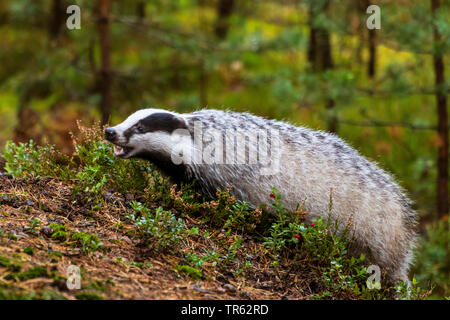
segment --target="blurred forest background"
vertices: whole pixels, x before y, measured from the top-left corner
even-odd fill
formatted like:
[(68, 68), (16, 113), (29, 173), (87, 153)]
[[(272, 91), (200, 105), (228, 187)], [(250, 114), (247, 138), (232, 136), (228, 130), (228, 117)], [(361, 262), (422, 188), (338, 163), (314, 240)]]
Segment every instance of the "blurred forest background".
[[(448, 167), (448, 114), (450, 31), (450, 2), (435, 0), (187, 0), (74, 1), (58, 0), (1, 0), (0, 8), (0, 149), (7, 140), (22, 141), (34, 140), (39, 144), (50, 143), (68, 154), (73, 148), (69, 132), (76, 131), (76, 120), (118, 123), (135, 110), (147, 107), (158, 107), (184, 112), (206, 107), (247, 111), (270, 118), (282, 119), (314, 128), (335, 132), (367, 156), (395, 175), (401, 185), (408, 190), (420, 215), (422, 233), (427, 241), (421, 247), (425, 256), (416, 266), (424, 280), (432, 279), (448, 292), (449, 275), (448, 232), (449, 194)], [(81, 9), (81, 29), (68, 30), (66, 7), (76, 3)], [(366, 22), (371, 15), (365, 11), (373, 3), (381, 8), (381, 29), (368, 30)]]

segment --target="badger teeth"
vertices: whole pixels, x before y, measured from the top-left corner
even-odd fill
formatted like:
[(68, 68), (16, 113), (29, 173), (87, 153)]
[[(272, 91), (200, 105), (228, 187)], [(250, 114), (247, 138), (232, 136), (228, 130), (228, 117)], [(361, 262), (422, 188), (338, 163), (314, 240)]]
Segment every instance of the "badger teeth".
[(123, 148), (121, 147), (114, 147), (114, 152), (115, 156), (119, 156), (124, 154), (125, 152)]

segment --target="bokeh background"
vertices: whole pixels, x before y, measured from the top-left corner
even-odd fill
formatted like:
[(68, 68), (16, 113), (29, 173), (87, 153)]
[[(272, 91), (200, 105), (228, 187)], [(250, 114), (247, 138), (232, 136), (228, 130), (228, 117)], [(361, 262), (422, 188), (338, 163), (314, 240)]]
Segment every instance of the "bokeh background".
[[(0, 5), (0, 149), (8, 140), (55, 144), (58, 149), (70, 153), (73, 148), (69, 133), (76, 130), (76, 119), (82, 119), (86, 124), (98, 121), (116, 124), (138, 108), (157, 107), (184, 112), (202, 108), (225, 108), (238, 111), (247, 111), (270, 118), (282, 119), (313, 128), (335, 132), (368, 157), (393, 174), (410, 195), (420, 216), (421, 241), (417, 253), (420, 257), (414, 268), (417, 279), (425, 284), (434, 283), (436, 295), (449, 295), (448, 164), (448, 96), (450, 85), (450, 2), (435, 0), (186, 0), (74, 1), (56, 0), (1, 0)], [(76, 3), (81, 9), (81, 29), (69, 30), (66, 26), (66, 7)], [(366, 22), (370, 16), (365, 9), (375, 3), (381, 10), (381, 29), (368, 30)]]

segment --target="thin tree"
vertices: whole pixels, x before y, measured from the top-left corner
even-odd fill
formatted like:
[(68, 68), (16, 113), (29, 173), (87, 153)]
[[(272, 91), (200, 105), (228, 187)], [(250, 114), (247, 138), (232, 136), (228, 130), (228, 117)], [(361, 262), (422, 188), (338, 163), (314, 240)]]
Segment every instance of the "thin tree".
[[(444, 92), (445, 76), (444, 64), (442, 51), (439, 48), (442, 42), (442, 37), (435, 23), (433, 25), (433, 39), (434, 43), (433, 58), (434, 69), (435, 77), (436, 95), (438, 122), (438, 130), (439, 141), (437, 163), (437, 167), (438, 171), (437, 176), (437, 214), (441, 217), (449, 213), (449, 190), (448, 186), (449, 180), (449, 135), (447, 101), (447, 93)], [(431, 8), (434, 17), (440, 8), (440, 0), (431, 0)]]
[(65, 4), (63, 0), (52, 0), (51, 5), (51, 16), (49, 25), (49, 29), (50, 37), (53, 39), (57, 38), (61, 31), (61, 29), (64, 24), (66, 16), (65, 15)]
[(98, 5), (98, 20), (99, 36), (101, 56), (100, 76), (98, 78), (98, 88), (100, 89), (101, 97), (100, 107), (101, 117), (101, 122), (104, 126), (108, 121), (111, 113), (111, 86), (112, 82), (111, 75), (110, 48), (110, 23), (109, 16), (111, 3), (110, 0), (99, 0)]
[(141, 22), (145, 19), (146, 15), (146, 2), (144, 0), (140, 0), (139, 2), (138, 0), (137, 6), (136, 13), (137, 11), (137, 16), (140, 22)]
[[(308, 61), (311, 63), (313, 72), (324, 72), (334, 68), (334, 65), (332, 55), (332, 51), (330, 38), (330, 34), (326, 26), (318, 25), (315, 20), (318, 14), (321, 13), (327, 14), (330, 4), (329, 0), (325, 0), (323, 1), (311, 1), (309, 4), (309, 21), (310, 31), (308, 49), (307, 53)], [(328, 131), (333, 132), (337, 132), (338, 128), (338, 121), (336, 116), (332, 115), (328, 123)], [(326, 110), (332, 110), (335, 106), (335, 101), (329, 97), (325, 103)]]
[(207, 35), (207, 27), (205, 18), (204, 13), (205, 0), (198, 0), (198, 9), (199, 33), (199, 60), (198, 58), (199, 66), (199, 83), (200, 87), (199, 89), (200, 103), (202, 107), (206, 107), (208, 103), (208, 83), (209, 79), (208, 74), (206, 63), (205, 42), (205, 38)]
[(232, 14), (235, 2), (234, 0), (219, 0), (217, 4), (217, 19), (215, 25), (215, 32), (216, 36), (220, 39), (225, 39), (227, 35), (229, 28), (229, 18)]

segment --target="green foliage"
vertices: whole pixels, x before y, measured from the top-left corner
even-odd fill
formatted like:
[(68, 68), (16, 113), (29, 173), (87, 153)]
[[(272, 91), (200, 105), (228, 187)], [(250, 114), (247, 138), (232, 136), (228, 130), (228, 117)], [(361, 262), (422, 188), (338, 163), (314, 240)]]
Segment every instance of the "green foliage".
[(31, 247), (27, 247), (23, 249), (23, 252), (31, 256), (33, 256), (34, 252), (33, 248)]
[[(345, 230), (338, 236), (338, 223), (333, 225), (330, 218), (325, 224), (322, 218), (315, 220), (309, 226), (305, 226), (307, 211), (302, 208), (303, 202), (298, 205), (294, 213), (286, 209), (282, 201), (282, 197), (274, 187), (271, 196), (274, 200), (272, 207), (276, 218), (271, 227), (264, 243), (274, 257), (273, 265), (277, 267), (281, 258), (281, 254), (292, 251), (297, 261), (306, 261), (316, 266), (318, 273), (322, 275), (329, 294), (348, 291), (360, 295), (360, 288), (364, 288), (367, 277), (366, 270), (362, 263), (365, 258), (364, 254), (357, 258), (348, 256), (347, 249), (350, 243)], [(326, 292), (319, 297), (325, 299)], [(333, 203), (330, 198), (330, 211)]]
[(304, 224), (306, 212), (299, 206), (297, 210), (293, 213), (286, 209), (283, 203), (281, 194), (278, 194), (276, 188), (273, 188), (272, 192), (270, 195), (274, 200), (272, 207), (276, 221), (270, 226), (269, 235), (264, 240), (265, 246), (272, 252), (274, 259), (274, 264), (277, 264), (280, 254), (283, 250), (292, 246), (292, 245), (296, 246), (301, 238), (301, 233), (306, 230)]
[(103, 300), (105, 299), (101, 296), (95, 293), (87, 292), (78, 292), (80, 293), (76, 293), (75, 296), (78, 300)]
[(51, 223), (49, 226), (52, 230), (51, 238), (55, 240), (63, 242), (67, 240), (68, 236), (68, 229), (66, 226), (55, 223)]
[(5, 275), (5, 279), (10, 280), (20, 281), (24, 281), (40, 277), (49, 277), (49, 274), (46, 267), (44, 266), (34, 266), (23, 272), (15, 272), (11, 273), (6, 276)]
[(225, 267), (228, 263), (229, 263), (235, 260), (237, 256), (238, 250), (242, 249), (243, 248), (242, 241), (243, 243), (243, 239), (241, 237), (235, 236), (233, 237), (233, 241), (231, 244), (228, 249), (228, 251), (225, 256), (224, 256), (222, 261), (223, 261)]
[(14, 177), (23, 177), (27, 175), (38, 177), (46, 177), (44, 176), (56, 177), (65, 181), (73, 177), (72, 173), (68, 166), (72, 162), (70, 158), (56, 151), (53, 146), (36, 146), (32, 139), (27, 143), (23, 143), (21, 142), (17, 144), (11, 141), (6, 143), (2, 157), (5, 159), (5, 170)]
[(424, 287), (430, 286), (434, 287), (433, 293), (439, 296), (449, 296), (450, 294), (449, 272), (450, 268), (450, 251), (449, 247), (450, 241), (449, 220), (442, 220), (428, 226), (427, 225), (425, 237), (420, 239), (418, 246), (415, 252), (415, 260), (416, 262), (412, 269), (412, 272), (420, 285)]
[(219, 253), (214, 251), (215, 250), (210, 250), (212, 251), (206, 252), (203, 256), (199, 256), (195, 253), (187, 253), (186, 260), (188, 264), (193, 265), (193, 266), (198, 268), (202, 268), (205, 262), (210, 262), (213, 267), (217, 265), (217, 264), (220, 260), (220, 255)]
[(83, 192), (98, 200), (102, 197), (103, 193), (107, 188), (111, 188), (122, 193), (143, 190), (147, 183), (146, 174), (148, 166), (137, 160), (124, 160), (114, 156), (111, 144), (107, 143), (102, 140), (102, 131), (100, 127), (87, 128), (79, 125), (80, 132), (80, 136), (74, 138), (75, 150), (75, 154), (80, 163), (80, 168), (76, 176), (78, 183), (74, 190), (77, 193)]
[(35, 234), (37, 233), (37, 229), (36, 228), (40, 226), (41, 222), (39, 219), (35, 218), (32, 218), (27, 221), (29, 221), (29, 225), (24, 227), (23, 230)]
[(76, 241), (76, 246), (81, 246), (81, 250), (85, 253), (88, 254), (101, 248), (103, 244), (100, 240), (97, 235), (93, 234), (87, 234), (83, 232), (79, 232), (72, 234), (71, 239)]
[(184, 273), (191, 277), (192, 279), (197, 280), (201, 280), (203, 277), (202, 271), (196, 268), (192, 267), (188, 265), (180, 265), (176, 264), (174, 268), (179, 272)]
[[(7, 142), (2, 157), (6, 160), (5, 167), (6, 171), (15, 177), (44, 177), (48, 176), (64, 181), (75, 180), (78, 182), (73, 186), (74, 193), (81, 196), (85, 195), (84, 200), (98, 202), (103, 199), (105, 191), (109, 189), (124, 193), (143, 190), (147, 184), (147, 174), (150, 170), (149, 165), (137, 160), (124, 160), (114, 156), (112, 146), (102, 140), (102, 131), (100, 127), (87, 128), (79, 125), (79, 136), (74, 136), (75, 153), (70, 157), (63, 155), (56, 151), (53, 146), (36, 146), (32, 140), (28, 143), (21, 143)], [(78, 168), (74, 163), (79, 163)]]
[(12, 261), (8, 258), (1, 256), (0, 257), (0, 267), (5, 267), (9, 271), (15, 272), (19, 272), (21, 270), (21, 266), (19, 262), (15, 261)]
[(133, 201), (131, 204), (134, 213), (128, 216), (133, 222), (136, 227), (138, 236), (151, 246), (158, 250), (166, 250), (174, 247), (178, 245), (187, 231), (181, 218), (177, 219), (174, 214), (169, 211), (165, 211), (161, 206), (157, 208), (153, 214), (150, 210), (140, 203)]

